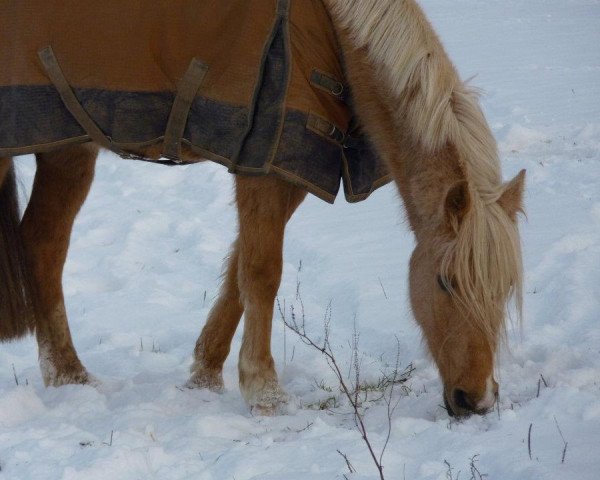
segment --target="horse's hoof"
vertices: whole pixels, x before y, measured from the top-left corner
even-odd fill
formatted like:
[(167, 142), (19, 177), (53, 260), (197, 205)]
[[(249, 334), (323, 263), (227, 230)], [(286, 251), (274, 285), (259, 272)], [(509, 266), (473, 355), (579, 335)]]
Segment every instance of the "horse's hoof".
[(289, 396), (277, 382), (269, 382), (262, 390), (246, 398), (248, 404), (252, 415), (261, 416), (274, 416), (286, 413), (289, 400)]
[(192, 389), (205, 388), (216, 393), (222, 393), (224, 386), (223, 380), (221, 372), (211, 372), (204, 369), (201, 370), (197, 370), (193, 372), (190, 378), (185, 385), (188, 388)]
[(59, 387), (65, 385), (78, 384), (96, 386), (100, 383), (96, 378), (92, 376), (84, 369), (83, 370), (71, 372), (53, 372), (49, 375), (44, 375), (44, 382), (46, 386)]
[(97, 389), (101, 387), (102, 383), (99, 378), (93, 375), (88, 373), (87, 375), (88, 379), (86, 383), (90, 386)]
[(271, 403), (262, 403), (250, 405), (250, 412), (252, 416), (259, 416), (272, 417), (281, 415), (285, 415), (288, 411), (288, 400), (287, 399), (281, 400)]

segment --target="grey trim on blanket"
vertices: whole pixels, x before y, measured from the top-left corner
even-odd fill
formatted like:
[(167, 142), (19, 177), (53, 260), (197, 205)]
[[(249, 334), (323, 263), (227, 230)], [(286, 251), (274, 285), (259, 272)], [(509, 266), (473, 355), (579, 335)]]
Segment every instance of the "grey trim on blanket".
[[(236, 172), (244, 174), (265, 174), (277, 170), (289, 172), (291, 176), (286, 178), (303, 178), (305, 182), (295, 181), (325, 201), (332, 202), (339, 189), (340, 176), (344, 177), (346, 197), (348, 201), (363, 200), (372, 190), (372, 185), (385, 177), (381, 168), (372, 168), (378, 161), (369, 148), (359, 150), (344, 149), (345, 160), (342, 159), (342, 147), (329, 139), (307, 128), (308, 114), (290, 109), (285, 115), (275, 153), (271, 160), (272, 170), (268, 162), (271, 153), (262, 148), (244, 150), (243, 162), (237, 165)], [(11, 156), (48, 150), (72, 143), (79, 143), (90, 139), (64, 106), (56, 90), (52, 86), (0, 87), (0, 156)], [(81, 104), (104, 132), (109, 132), (113, 142), (123, 149), (148, 146), (162, 141), (174, 96), (172, 92), (151, 93), (147, 92), (117, 92), (89, 89), (76, 89), (75, 93)], [(233, 168), (232, 159), (236, 146), (243, 136), (248, 114), (247, 109), (217, 102), (197, 96), (192, 106), (184, 135), (184, 143), (208, 158)], [(19, 109), (11, 109), (10, 104), (19, 105)], [(314, 184), (315, 188), (309, 188), (307, 184)]]

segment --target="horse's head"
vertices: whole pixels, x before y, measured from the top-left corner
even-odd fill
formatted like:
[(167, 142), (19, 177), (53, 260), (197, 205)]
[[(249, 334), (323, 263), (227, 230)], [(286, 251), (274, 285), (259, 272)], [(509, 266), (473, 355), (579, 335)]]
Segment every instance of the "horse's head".
[(414, 316), (422, 329), (431, 354), (440, 372), (444, 386), (444, 400), (450, 415), (463, 415), (471, 413), (483, 413), (494, 406), (499, 387), (494, 377), (494, 364), (497, 347), (503, 332), (507, 302), (515, 294), (520, 311), (521, 265), (517, 220), (517, 214), (521, 209), (524, 175), (523, 171), (516, 178), (487, 195), (474, 191), (467, 181), (462, 180), (445, 187), (434, 221), (417, 235), (417, 244), (410, 261), (410, 296)]

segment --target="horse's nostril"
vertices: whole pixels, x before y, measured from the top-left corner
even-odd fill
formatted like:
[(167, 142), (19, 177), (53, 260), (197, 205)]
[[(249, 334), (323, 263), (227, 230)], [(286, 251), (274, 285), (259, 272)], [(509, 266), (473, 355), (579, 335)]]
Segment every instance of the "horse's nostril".
[(453, 395), (453, 399), (456, 406), (464, 410), (472, 411), (475, 409), (466, 392), (460, 389), (455, 389)]

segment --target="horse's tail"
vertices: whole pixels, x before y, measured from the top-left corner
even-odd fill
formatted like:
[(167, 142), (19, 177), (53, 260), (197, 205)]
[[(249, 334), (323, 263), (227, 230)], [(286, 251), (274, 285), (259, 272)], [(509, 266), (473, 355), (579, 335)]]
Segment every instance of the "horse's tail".
[(12, 163), (6, 172), (4, 180), (0, 185), (0, 341), (8, 341), (21, 337), (33, 329), (34, 321), (34, 299), (31, 279), (19, 233), (20, 216), (14, 167)]

